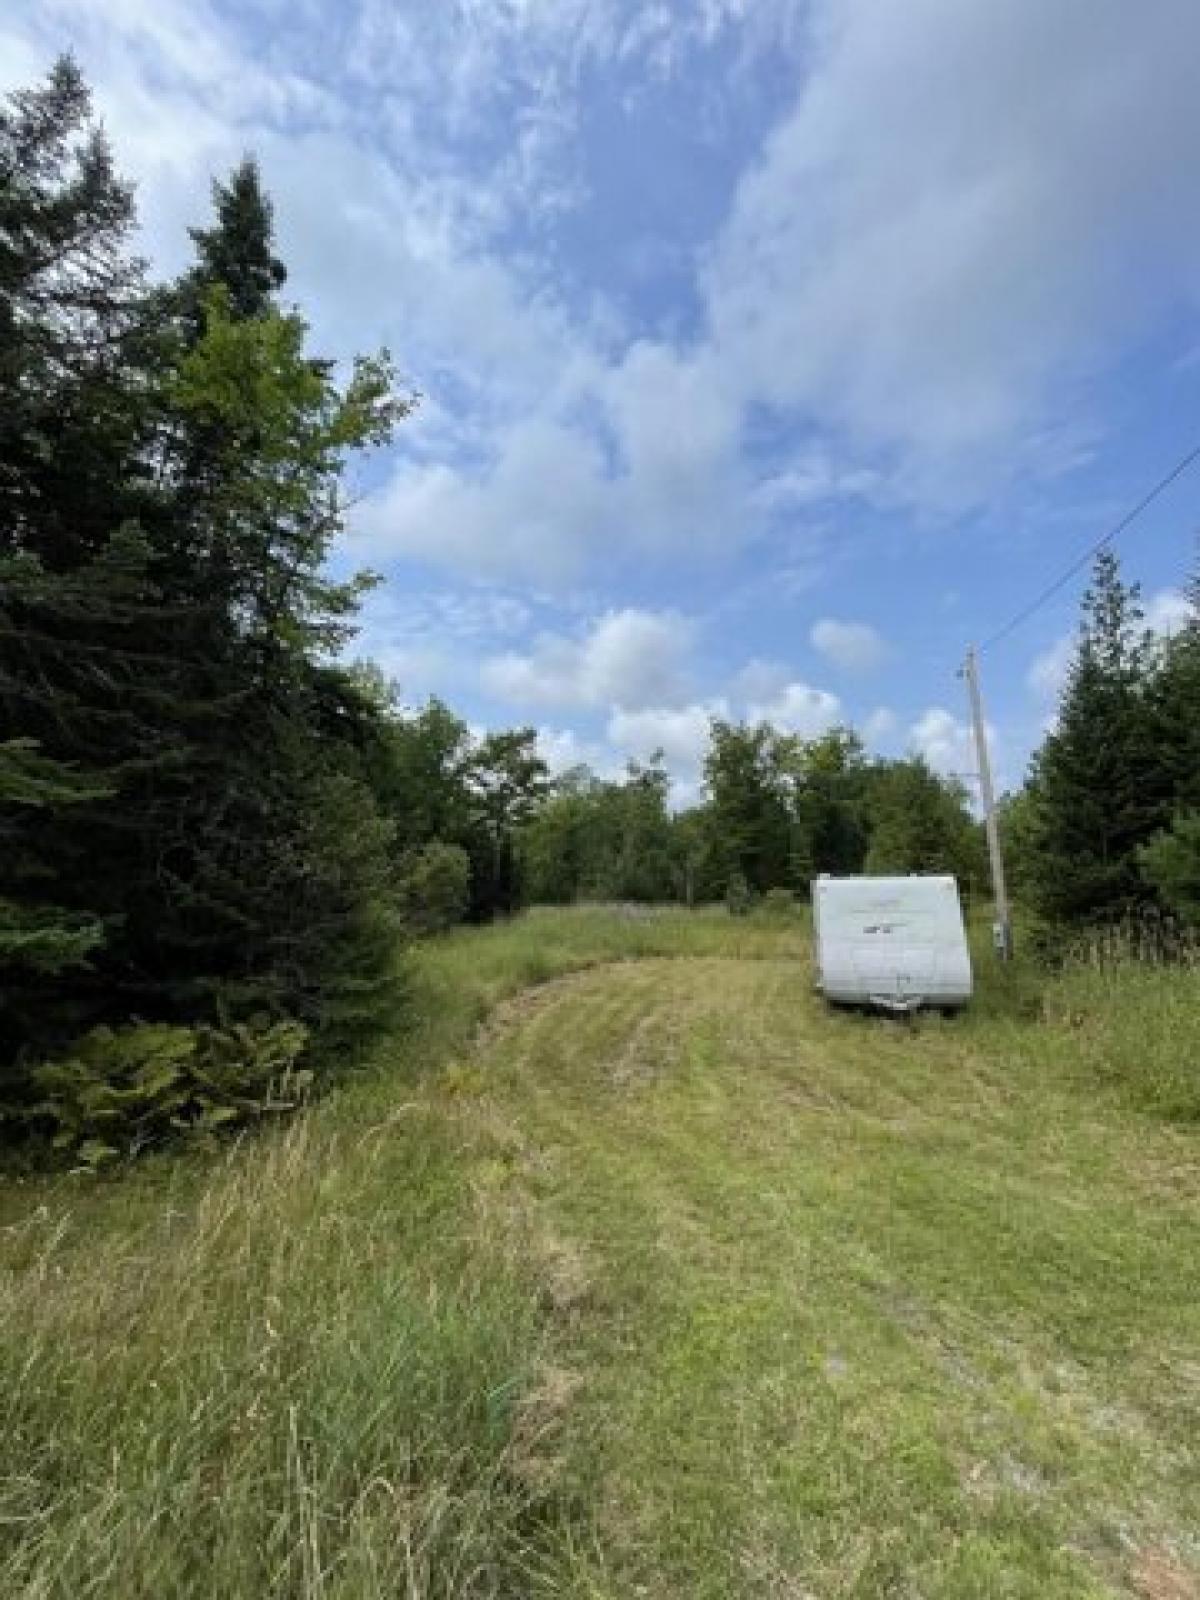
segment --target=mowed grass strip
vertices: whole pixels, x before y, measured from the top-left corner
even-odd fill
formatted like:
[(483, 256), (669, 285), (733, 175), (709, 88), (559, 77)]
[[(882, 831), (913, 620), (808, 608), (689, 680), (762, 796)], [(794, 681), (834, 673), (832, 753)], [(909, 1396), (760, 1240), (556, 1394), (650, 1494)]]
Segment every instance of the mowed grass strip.
[(589, 975), (552, 994), (489, 1050), (487, 1082), (475, 1111), (483, 1133), (499, 1113), (492, 1223), (550, 1235), (581, 1264), (579, 1302), (560, 1335), (559, 1363), (579, 1375), (564, 1476), (595, 1518), (591, 1544), (576, 1545), (558, 1575), (559, 1592), (584, 1594), (1083, 1595), (1150, 1592), (1170, 1574), (1179, 1594), (1195, 1593), (1200, 1474), (1195, 1453), (1200, 1392), (1200, 1238), (1189, 1136), (1092, 1100), (1052, 1060), (992, 1053), (1011, 1031), (1007, 1017), (905, 1026), (823, 1013), (794, 962), (654, 961)]
[(564, 911), (452, 938), (421, 950), (414, 979), (418, 1026), (383, 1050), (371, 1072), (289, 1126), (212, 1158), (157, 1162), (120, 1179), (11, 1182), (0, 1196), (5, 1295), (0, 1303), (0, 1590), (7, 1595), (588, 1596), (1191, 1596), (1199, 1592), (1200, 1232), (1194, 1134), (1135, 1110), (1119, 1069), (1134, 1035), (1178, 1091), (1195, 1017), (1178, 985), (1191, 974), (1063, 979), (1040, 1001), (1018, 974), (990, 984), (969, 1016), (904, 1025), (826, 1013), (812, 996), (800, 921)]

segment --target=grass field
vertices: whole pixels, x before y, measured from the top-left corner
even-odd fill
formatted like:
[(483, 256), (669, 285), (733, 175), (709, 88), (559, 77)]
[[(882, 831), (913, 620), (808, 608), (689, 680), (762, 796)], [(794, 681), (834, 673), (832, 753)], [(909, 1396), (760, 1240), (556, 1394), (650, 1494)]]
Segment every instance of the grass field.
[(801, 921), (597, 912), (543, 913), (425, 946), (414, 959), (414, 1025), (350, 1084), (288, 1125), (212, 1155), (147, 1161), (124, 1177), (7, 1181), (0, 1190), (0, 1595), (18, 1597), (500, 1596), (647, 1597), (1187, 1597), (1200, 1596), (1200, 1184), (1195, 1114), (1200, 1015), (1195, 970), (1083, 969), (1048, 982), (991, 969), (969, 1015), (904, 1024), (826, 1012), (811, 994)]

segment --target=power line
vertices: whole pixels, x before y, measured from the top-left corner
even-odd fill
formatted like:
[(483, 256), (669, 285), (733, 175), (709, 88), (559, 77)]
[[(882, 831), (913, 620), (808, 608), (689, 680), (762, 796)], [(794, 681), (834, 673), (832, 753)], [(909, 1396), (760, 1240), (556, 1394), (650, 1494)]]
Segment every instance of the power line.
[(1200, 445), (1197, 445), (1128, 512), (1114, 526), (1092, 545), (1053, 582), (1028, 605), (1020, 611), (1003, 627), (979, 645), (978, 654), (989, 649), (1011, 634), (1058, 592), (1103, 549), (1118, 537), (1126, 529), (1172, 484), (1200, 458)]

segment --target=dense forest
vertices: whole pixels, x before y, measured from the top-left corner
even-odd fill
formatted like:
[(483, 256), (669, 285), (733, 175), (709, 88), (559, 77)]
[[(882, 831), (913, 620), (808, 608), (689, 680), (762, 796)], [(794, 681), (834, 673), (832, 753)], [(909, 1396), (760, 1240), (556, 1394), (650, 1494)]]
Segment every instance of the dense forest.
[[(284, 298), (288, 271), (275, 252), (271, 205), (251, 159), (214, 186), (212, 217), (192, 229), (193, 263), (176, 281), (155, 282), (136, 253), (133, 191), (117, 174), (76, 66), (63, 59), (44, 84), (13, 95), (0, 118), (0, 1113), (10, 1137), (88, 1162), (291, 1105), (311, 1081), (344, 1069), (372, 1032), (403, 1013), (403, 941), (542, 901), (725, 901), (738, 912), (763, 895), (802, 896), (817, 872), (951, 871), (976, 897), (986, 894), (986, 854), (966, 790), (917, 759), (875, 759), (850, 728), (806, 740), (768, 726), (713, 721), (701, 804), (673, 811), (667, 772), (655, 759), (608, 779), (582, 768), (552, 777), (530, 727), (476, 734), (443, 703), (411, 708), (371, 665), (354, 664), (354, 612), (372, 577), (335, 582), (327, 561), (347, 515), (342, 476), (354, 453), (386, 445), (411, 409), (386, 352), (359, 359), (348, 373), (310, 350), (304, 316)], [(1074, 930), (1145, 914), (1200, 921), (1200, 614), (1168, 641), (1151, 637), (1111, 554), (1098, 561), (1059, 718), (1003, 819), (1017, 890), (1048, 928)]]

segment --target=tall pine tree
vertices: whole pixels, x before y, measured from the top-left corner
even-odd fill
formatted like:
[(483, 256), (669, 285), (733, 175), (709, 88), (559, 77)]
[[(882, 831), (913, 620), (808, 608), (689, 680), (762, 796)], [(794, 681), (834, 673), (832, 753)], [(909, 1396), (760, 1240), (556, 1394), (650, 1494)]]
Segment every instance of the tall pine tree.
[(0, 114), (0, 724), (7, 741), (0, 757), (0, 891), (6, 931), (0, 938), (0, 1063), (59, 1042), (90, 1018), (108, 991), (101, 966), (125, 917), (125, 891), (143, 846), (123, 806), (128, 783), (147, 783), (174, 758), (178, 742), (155, 705), (173, 689), (173, 659), (160, 653), (176, 622), (148, 578), (144, 523), (155, 519), (162, 502), (153, 465), (165, 332), (128, 244), (134, 220), (130, 190), (116, 178), (104, 139), (91, 122), (88, 93), (72, 60), (62, 59), (41, 87), (15, 94)]
[(1190, 924), (1200, 924), (1200, 572), (1188, 587), (1189, 613), (1184, 623), (1162, 646), (1161, 661), (1151, 696), (1156, 742), (1171, 815), (1169, 825), (1141, 850), (1139, 858), (1143, 878), (1154, 889), (1168, 910)]
[(261, 316), (275, 307), (275, 296), (287, 279), (286, 267), (274, 253), (274, 221), (272, 204), (263, 190), (259, 168), (253, 156), (246, 156), (225, 182), (214, 181), (212, 192), (215, 220), (211, 227), (189, 229), (197, 254), (196, 265), (180, 284), (180, 298), (196, 336), (204, 330), (206, 299), (214, 284), (225, 288), (230, 315), (240, 320)]
[(1153, 896), (1138, 868), (1137, 850), (1170, 816), (1170, 796), (1152, 713), (1156, 654), (1144, 624), (1137, 586), (1123, 584), (1115, 555), (1105, 551), (1096, 560), (1091, 585), (1085, 596), (1079, 641), (1060, 707), (1057, 726), (1035, 758), (1030, 786), (1033, 804), (1034, 896), (1038, 908), (1051, 922), (1070, 925), (1104, 924), (1145, 907)]
[(0, 1059), (15, 1073), (94, 1023), (132, 1018), (187, 1020), (260, 1010), (295, 1013), (317, 1026), (369, 1012), (392, 967), (393, 931), (386, 902), (389, 828), (375, 810), (362, 770), (374, 708), (332, 658), (348, 632), (360, 586), (331, 582), (324, 561), (343, 520), (339, 481), (346, 453), (386, 438), (399, 414), (386, 360), (359, 363), (345, 389), (305, 349), (305, 324), (270, 299), (282, 276), (253, 165), (238, 169), (214, 227), (198, 232), (199, 259), (183, 293), (148, 290), (128, 244), (133, 208), (89, 119), (87, 92), (71, 62), (61, 62), (43, 88), (18, 95), (0, 119), (0, 731), (0, 983)]
[(331, 365), (308, 356), (304, 320), (275, 306), (272, 293), (284, 276), (274, 252), (270, 205), (260, 192), (256, 167), (247, 161), (216, 192), (215, 226), (194, 232), (200, 258), (184, 284), (203, 309), (198, 338), (185, 318), (184, 348), (170, 396), (174, 517), (169, 560), (195, 604), (196, 627), (189, 649), (219, 664), (220, 680), (205, 709), (215, 712), (195, 728), (197, 761), (174, 797), (180, 844), (163, 871), (172, 913), (156, 934), (163, 979), (189, 1005), (205, 995), (297, 1013), (314, 1028), (366, 1019), (392, 974), (394, 933), (387, 903), (390, 825), (376, 811), (364, 768), (377, 708), (333, 658), (350, 633), (361, 583), (330, 580), (324, 562), (343, 521), (339, 479), (347, 451), (383, 441), (405, 407), (393, 398), (387, 359), (359, 362), (344, 392), (333, 381)]

